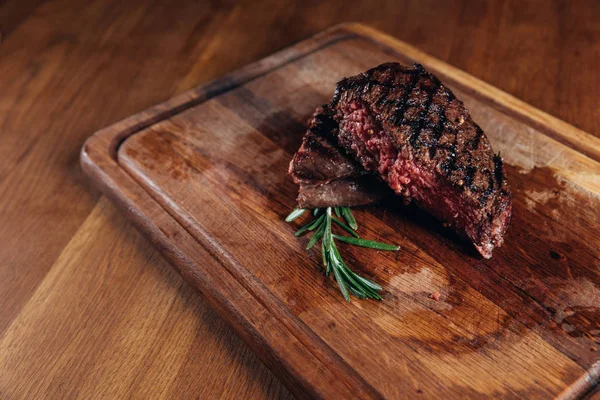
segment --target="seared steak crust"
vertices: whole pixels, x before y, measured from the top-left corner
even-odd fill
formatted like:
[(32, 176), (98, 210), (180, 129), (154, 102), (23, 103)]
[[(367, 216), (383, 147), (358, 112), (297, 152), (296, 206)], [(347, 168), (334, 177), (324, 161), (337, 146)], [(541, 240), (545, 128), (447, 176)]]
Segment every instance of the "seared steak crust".
[(356, 76), (344, 79), (338, 83), (333, 99), (325, 109), (338, 124), (338, 144), (357, 159), (366, 170), (378, 173), (395, 192), (416, 203), (469, 237), (483, 256), (489, 258), (494, 247), (501, 245), (511, 214), (510, 194), (501, 158), (493, 153), (490, 143), (480, 127), (475, 123), (461, 101), (433, 75), (417, 64), (410, 68), (394, 63), (386, 63)]

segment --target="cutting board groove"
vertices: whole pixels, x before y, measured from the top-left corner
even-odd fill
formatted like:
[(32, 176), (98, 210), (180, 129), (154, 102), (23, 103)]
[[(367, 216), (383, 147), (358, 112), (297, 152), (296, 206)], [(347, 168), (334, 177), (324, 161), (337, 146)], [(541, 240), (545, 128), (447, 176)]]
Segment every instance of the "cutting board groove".
[[(600, 261), (599, 257), (600, 155), (599, 140), (395, 39), (360, 24), (338, 26), (208, 84), (105, 128), (90, 137), (82, 149), (81, 164), (90, 177), (126, 214), (174, 266), (297, 396), (327, 398), (408, 398), (548, 397), (577, 398), (590, 391), (597, 382), (600, 335)], [(306, 239), (293, 237), (294, 225), (282, 221), (293, 207), (297, 189), (286, 174), (287, 162), (299, 146), (308, 116), (333, 93), (335, 81), (385, 61), (418, 62), (439, 76), (462, 99), (506, 160), (509, 182), (514, 193), (515, 213), (505, 246), (497, 251), (492, 260), (484, 260), (423, 212), (388, 201), (381, 206), (356, 210), (362, 236), (400, 244), (403, 250), (394, 254), (343, 247), (344, 255), (353, 267), (384, 285), (383, 301), (343, 301), (334, 282), (319, 271), (319, 252), (304, 252)], [(429, 298), (435, 290), (441, 293), (440, 302)]]

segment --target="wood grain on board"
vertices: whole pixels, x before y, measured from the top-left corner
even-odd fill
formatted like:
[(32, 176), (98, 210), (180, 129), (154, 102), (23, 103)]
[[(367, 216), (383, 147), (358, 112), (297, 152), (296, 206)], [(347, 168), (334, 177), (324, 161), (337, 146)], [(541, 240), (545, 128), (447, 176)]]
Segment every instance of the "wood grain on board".
[[(427, 397), (492, 395), (501, 397), (558, 396), (573, 397), (592, 386), (571, 385), (597, 367), (600, 336), (598, 233), (600, 196), (598, 140), (394, 39), (360, 25), (347, 25), (327, 32), (249, 66), (229, 76), (100, 131), (85, 144), (82, 156), (83, 167), (175, 266), (295, 394), (319, 396), (403, 397), (409, 392)], [(493, 260), (483, 260), (427, 215), (389, 200), (383, 207), (367, 207), (357, 212), (364, 237), (398, 243), (403, 248), (397, 255), (343, 248), (351, 265), (384, 285), (383, 300), (343, 302), (334, 283), (319, 272), (319, 251), (304, 252), (306, 239), (297, 239), (282, 218), (294, 207), (297, 189), (286, 174), (289, 158), (299, 146), (308, 116), (332, 94), (336, 80), (389, 60), (422, 63), (451, 87), (505, 158), (514, 199), (514, 218), (504, 247), (495, 252)], [(585, 139), (589, 151), (582, 155), (578, 139)], [(437, 290), (442, 294), (439, 302), (428, 297)]]

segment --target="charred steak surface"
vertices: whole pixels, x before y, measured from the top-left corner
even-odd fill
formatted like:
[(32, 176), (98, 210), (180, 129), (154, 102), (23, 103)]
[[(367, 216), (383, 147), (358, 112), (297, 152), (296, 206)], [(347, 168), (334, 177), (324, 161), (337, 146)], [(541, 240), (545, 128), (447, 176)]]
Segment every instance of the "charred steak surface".
[[(501, 157), (494, 153), (487, 137), (473, 120), (461, 101), (433, 75), (417, 64), (410, 68), (397, 63), (386, 63), (353, 77), (346, 78), (339, 82), (331, 102), (317, 111), (316, 134), (312, 124), (299, 151), (294, 158), (290, 170), (293, 176), (299, 171), (294, 168), (294, 163), (304, 150), (311, 149), (309, 135), (314, 134), (318, 137), (330, 137), (327, 142), (341, 156), (355, 161), (366, 171), (376, 175), (407, 202), (412, 201), (470, 239), (485, 258), (491, 258), (493, 248), (501, 245), (511, 217), (511, 198)], [(336, 169), (323, 161), (311, 164), (313, 179), (318, 179)]]

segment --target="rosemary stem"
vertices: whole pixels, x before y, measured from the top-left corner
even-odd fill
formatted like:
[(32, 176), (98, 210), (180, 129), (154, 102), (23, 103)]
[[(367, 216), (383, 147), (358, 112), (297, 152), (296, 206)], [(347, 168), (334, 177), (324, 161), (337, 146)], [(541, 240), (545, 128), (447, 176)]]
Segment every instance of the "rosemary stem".
[[(361, 239), (356, 232), (358, 227), (355, 219), (349, 207), (329, 207), (313, 210), (312, 215), (313, 219), (298, 229), (295, 235), (299, 236), (305, 233), (313, 232), (305, 249), (310, 250), (317, 242), (321, 241), (321, 253), (324, 270), (327, 277), (333, 272), (334, 277), (345, 300), (350, 302), (350, 294), (360, 298), (367, 298), (381, 300), (382, 298), (377, 292), (382, 290), (381, 286), (357, 274), (348, 267), (344, 262), (335, 243), (335, 239), (349, 244), (381, 250), (398, 250), (400, 247), (378, 242)], [(286, 221), (290, 222), (295, 220), (304, 214), (305, 209), (295, 209), (287, 216)], [(352, 236), (337, 235), (332, 232), (332, 223), (337, 225)]]

